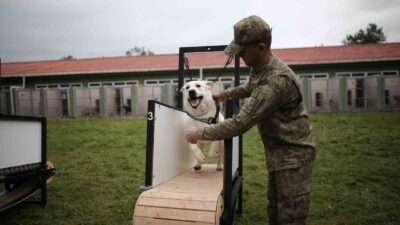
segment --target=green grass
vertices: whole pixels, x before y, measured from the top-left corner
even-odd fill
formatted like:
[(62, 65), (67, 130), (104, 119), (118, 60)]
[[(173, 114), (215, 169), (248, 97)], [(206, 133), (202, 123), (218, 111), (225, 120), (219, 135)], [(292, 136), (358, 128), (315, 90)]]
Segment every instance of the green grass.
[[(53, 181), (48, 187), (48, 205), (44, 208), (35, 205), (21, 204), (0, 214), (0, 224), (131, 224), (134, 205), (144, 180), (146, 127), (146, 121), (142, 119), (98, 119), (56, 120), (48, 122), (48, 158), (56, 164), (56, 175)], [(336, 113), (311, 115), (312, 124), (316, 132), (318, 148), (317, 159), (313, 173), (312, 203), (307, 224), (321, 225), (400, 224), (400, 138), (400, 112), (380, 112), (378, 113)], [(267, 188), (267, 175), (263, 147), (256, 129), (252, 129), (244, 136), (244, 209), (242, 217), (237, 217), (237, 224), (242, 225), (266, 224)]]

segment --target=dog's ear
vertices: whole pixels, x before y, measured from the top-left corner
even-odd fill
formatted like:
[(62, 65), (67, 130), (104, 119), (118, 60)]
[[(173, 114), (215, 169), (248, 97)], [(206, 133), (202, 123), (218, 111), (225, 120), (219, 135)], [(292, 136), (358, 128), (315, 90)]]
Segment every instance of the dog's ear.
[(184, 84), (180, 90), (180, 92), (184, 92), (183, 91), (185, 87), (185, 86)]
[(206, 81), (206, 84), (209, 88), (210, 89), (214, 86), (214, 82), (212, 81)]

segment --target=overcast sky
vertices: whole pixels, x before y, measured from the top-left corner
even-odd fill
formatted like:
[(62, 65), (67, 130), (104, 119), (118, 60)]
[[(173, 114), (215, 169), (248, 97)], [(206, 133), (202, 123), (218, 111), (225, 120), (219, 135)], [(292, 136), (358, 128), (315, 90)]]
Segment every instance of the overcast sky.
[(382, 26), (388, 42), (400, 42), (400, 0), (280, 0), (276, 1), (264, 0), (114, 0), (0, 0), (0, 56), (3, 62), (58, 59), (68, 55), (81, 58), (124, 55), (127, 50), (135, 46), (143, 46), (156, 54), (177, 53), (179, 47), (228, 44), (233, 39), (233, 24), (242, 18), (252, 15), (258, 15), (265, 19), (273, 28), (273, 39), (272, 48), (306, 47), (324, 45), (340, 45), (346, 34), (353, 34), (361, 28), (365, 29), (369, 22)]

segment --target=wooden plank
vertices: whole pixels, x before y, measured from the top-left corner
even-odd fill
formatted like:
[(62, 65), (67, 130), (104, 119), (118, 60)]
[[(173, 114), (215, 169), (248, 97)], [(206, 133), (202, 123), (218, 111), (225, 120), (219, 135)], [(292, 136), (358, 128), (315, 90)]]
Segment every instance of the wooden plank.
[(216, 165), (212, 164), (203, 164), (203, 169), (199, 171), (195, 171), (192, 169), (165, 182), (152, 189), (152, 191), (167, 192), (175, 192), (194, 193), (215, 194), (215, 202), (222, 191), (223, 185), (223, 173), (220, 171), (216, 171)]
[(206, 182), (204, 183), (199, 183), (179, 182), (169, 182), (164, 184), (162, 184), (164, 185), (157, 190), (161, 192), (167, 191), (168, 192), (180, 192), (206, 194), (212, 194), (217, 198), (219, 194), (220, 194), (222, 189), (220, 185)]
[(185, 209), (194, 210), (211, 211), (215, 211), (215, 210), (217, 206), (217, 202), (205, 201), (196, 201), (190, 200), (174, 199), (156, 198), (150, 197), (152, 198), (146, 197), (141, 197), (138, 201), (138, 205), (143, 206), (161, 207), (170, 208)]
[(216, 225), (220, 225), (220, 219), (224, 210), (223, 198), (221, 195), (218, 199), (216, 207), (216, 212), (215, 219), (216, 217), (215, 224)]
[(216, 198), (215, 194), (202, 194), (186, 192), (173, 192), (163, 191), (165, 192), (154, 191), (148, 190), (150, 191), (143, 192), (140, 196), (147, 197), (163, 198), (172, 199), (192, 200), (199, 201), (216, 201), (217, 198)]
[(200, 222), (209, 223), (215, 223), (215, 212), (204, 211), (188, 210), (169, 208), (162, 208), (142, 206), (136, 206), (135, 211), (135, 217), (145, 217), (161, 219), (175, 220), (188, 221)]
[(188, 221), (181, 221), (167, 220), (151, 218), (139, 217), (134, 217), (133, 224), (136, 225), (211, 225), (215, 223), (203, 223)]

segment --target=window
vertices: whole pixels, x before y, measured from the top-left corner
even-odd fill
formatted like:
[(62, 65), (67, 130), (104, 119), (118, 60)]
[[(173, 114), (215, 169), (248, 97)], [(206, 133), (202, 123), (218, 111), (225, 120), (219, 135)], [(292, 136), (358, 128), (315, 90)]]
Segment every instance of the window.
[(339, 77), (351, 77), (351, 74), (349, 73), (337, 73), (336, 76)]
[(300, 78), (318, 79), (327, 79), (329, 77), (328, 73), (319, 73), (317, 74), (299, 74)]
[(316, 79), (324, 79), (328, 78), (328, 74), (313, 74), (313, 78)]
[(100, 87), (101, 85), (106, 86), (122, 87), (126, 87), (134, 85), (138, 85), (138, 81), (136, 80), (132, 80), (130, 81), (114, 81), (96, 82), (90, 82), (88, 83), (88, 87)]
[(9, 90), (10, 88), (10, 86), (1, 86), (0, 90)]
[(381, 73), (385, 76), (394, 76), (398, 75), (398, 71), (384, 71)]
[(98, 87), (102, 84), (100, 83), (89, 83), (88, 86), (91, 87)]
[(249, 80), (249, 76), (240, 76), (240, 84), (243, 84), (248, 82)]
[(365, 77), (365, 73), (352, 73), (352, 77)]
[(158, 85), (158, 81), (156, 80), (145, 80), (145, 85), (147, 86), (151, 86)]
[(39, 84), (35, 85), (35, 89), (46, 88), (54, 88), (63, 89), (67, 89), (71, 87), (82, 87), (82, 83), (62, 83), (60, 84)]
[(58, 87), (63, 88), (69, 88), (70, 86), (70, 84), (60, 84), (60, 86)]
[(36, 89), (45, 88), (48, 86), (46, 85), (35, 85), (35, 87)]
[(378, 76), (382, 74), (379, 72), (367, 72), (367, 76)]
[(159, 84), (171, 83), (171, 80), (159, 80)]
[(219, 81), (218, 78), (214, 77), (207, 77), (206, 80), (209, 81), (218, 82)]
[(336, 73), (336, 77), (346, 76), (347, 77), (359, 78), (373, 76), (378, 76), (382, 74), (382, 75), (387, 76), (397, 76), (399, 75), (399, 71), (393, 70), (395, 71), (378, 71), (360, 72), (342, 72)]

